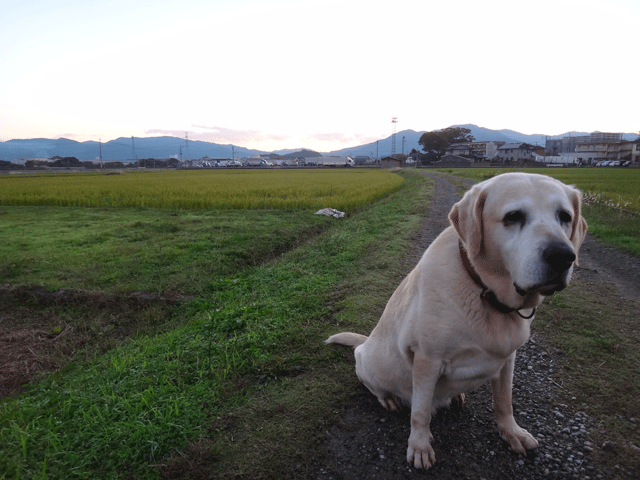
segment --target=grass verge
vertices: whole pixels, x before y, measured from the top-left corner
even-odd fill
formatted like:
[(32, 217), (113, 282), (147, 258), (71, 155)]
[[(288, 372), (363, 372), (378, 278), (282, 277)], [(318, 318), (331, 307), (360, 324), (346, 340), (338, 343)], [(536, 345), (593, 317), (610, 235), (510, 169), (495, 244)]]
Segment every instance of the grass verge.
[[(0, 478), (138, 478), (179, 477), (182, 460), (188, 465), (184, 478), (194, 475), (198, 460), (206, 457), (212, 479), (240, 475), (270, 479), (286, 471), (294, 476), (305, 476), (301, 455), (313, 454), (322, 433), (321, 424), (332, 416), (332, 407), (344, 392), (343, 376), (353, 382), (352, 372), (342, 355), (326, 349), (321, 340), (339, 328), (370, 329), (377, 320), (378, 312), (400, 280), (399, 266), (421, 220), (427, 200), (426, 179), (407, 171), (402, 189), (341, 221), (330, 220), (322, 234), (268, 263), (227, 276), (212, 277), (202, 274), (210, 282), (201, 297), (183, 306), (187, 322), (160, 334), (139, 336), (87, 363), (72, 366), (32, 386), (26, 393), (0, 403)], [(286, 413), (297, 407), (294, 418)]]

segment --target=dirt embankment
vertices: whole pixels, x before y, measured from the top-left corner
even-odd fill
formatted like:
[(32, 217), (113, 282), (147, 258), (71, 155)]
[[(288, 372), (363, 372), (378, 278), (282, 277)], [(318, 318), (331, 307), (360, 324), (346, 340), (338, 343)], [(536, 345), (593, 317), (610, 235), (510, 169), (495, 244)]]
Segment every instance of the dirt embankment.
[[(413, 469), (405, 462), (407, 441), (410, 431), (410, 411), (395, 414), (383, 410), (374, 396), (362, 384), (343, 408), (340, 422), (326, 429), (326, 441), (329, 457), (316, 460), (311, 478), (340, 480), (363, 479), (571, 479), (640, 478), (639, 472), (599, 471), (593, 461), (593, 451), (602, 447), (593, 444), (588, 432), (595, 426), (585, 413), (573, 410), (561, 400), (558, 384), (551, 377), (558, 364), (553, 353), (542, 348), (535, 333), (528, 343), (518, 351), (513, 389), (514, 407), (517, 421), (540, 440), (540, 447), (525, 459), (514, 454), (499, 436), (493, 418), (490, 388), (486, 385), (468, 395), (466, 404), (461, 411), (441, 410), (434, 416), (431, 426), (435, 439), (436, 465), (426, 472)], [(603, 245), (589, 237), (580, 253), (580, 267), (575, 269), (574, 277), (594, 283), (612, 283), (620, 295), (640, 302), (640, 259)], [(407, 274), (427, 247), (448, 224), (447, 216), (451, 207), (459, 198), (452, 184), (443, 175), (424, 173), (435, 181), (435, 194), (415, 243), (415, 250), (407, 261)]]

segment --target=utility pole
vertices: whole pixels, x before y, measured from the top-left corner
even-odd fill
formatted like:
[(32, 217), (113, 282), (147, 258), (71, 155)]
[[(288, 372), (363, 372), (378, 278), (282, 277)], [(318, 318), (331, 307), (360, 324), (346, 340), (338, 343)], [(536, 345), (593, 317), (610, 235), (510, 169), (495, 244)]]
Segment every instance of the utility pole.
[(189, 151), (189, 145), (188, 132), (185, 132), (185, 153), (186, 157), (185, 161), (188, 162), (189, 162), (190, 158)]
[(395, 158), (396, 150), (396, 125), (398, 120), (397, 117), (392, 117), (392, 141), (391, 156)]

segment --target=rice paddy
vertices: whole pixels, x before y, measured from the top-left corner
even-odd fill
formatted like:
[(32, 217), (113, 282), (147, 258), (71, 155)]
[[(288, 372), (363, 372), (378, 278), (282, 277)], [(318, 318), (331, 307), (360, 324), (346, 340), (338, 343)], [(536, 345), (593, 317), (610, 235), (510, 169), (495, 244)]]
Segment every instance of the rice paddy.
[(398, 189), (405, 182), (401, 176), (380, 169), (355, 169), (351, 170), (288, 170), (258, 171), (241, 170), (229, 171), (138, 171), (115, 174), (71, 174), (15, 175), (0, 178), (0, 205), (16, 206), (132, 207), (143, 208), (213, 209), (306, 209), (331, 207), (348, 212), (363, 206)]

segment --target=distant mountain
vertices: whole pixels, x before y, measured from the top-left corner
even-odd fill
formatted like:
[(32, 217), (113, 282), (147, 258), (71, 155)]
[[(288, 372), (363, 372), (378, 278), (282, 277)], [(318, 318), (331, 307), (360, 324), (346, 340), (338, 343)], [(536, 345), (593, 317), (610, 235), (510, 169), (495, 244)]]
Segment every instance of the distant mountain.
[[(182, 147), (182, 159), (197, 159), (207, 156), (211, 158), (231, 158), (232, 152), (232, 146), (200, 141), (189, 141), (189, 147), (185, 149), (185, 142), (183, 138), (163, 136), (165, 137), (148, 137), (142, 138), (134, 137), (133, 142), (131, 138), (122, 137), (102, 144), (102, 157), (104, 161), (129, 160), (133, 158), (134, 154), (140, 159), (145, 158), (168, 158), (173, 156), (178, 157)], [(14, 160), (22, 158), (50, 158), (54, 156), (67, 157), (75, 157), (81, 160), (89, 160), (94, 161), (100, 157), (100, 144), (94, 141), (79, 142), (62, 138), (57, 140), (45, 139), (11, 140), (4, 142), (0, 142), (0, 160)], [(235, 156), (246, 157), (266, 152), (253, 150), (238, 146), (233, 147)]]
[(476, 141), (504, 141), (508, 143), (527, 143), (535, 145), (544, 145), (546, 136), (544, 135), (529, 135), (520, 133), (509, 129), (495, 130), (489, 129), (471, 124), (466, 124), (464, 125), (455, 125), (455, 127), (461, 127), (470, 129)]
[[(330, 152), (330, 155), (355, 157), (353, 156), (383, 157), (391, 155), (392, 151), (392, 135), (376, 142), (354, 147), (347, 148)], [(412, 149), (420, 150), (421, 148), (417, 141), (424, 132), (417, 132), (413, 130), (405, 130), (396, 133), (396, 145), (395, 152), (399, 154), (403, 153), (403, 136), (404, 138), (404, 153), (409, 154)]]
[(285, 158), (301, 158), (316, 157), (320, 157), (323, 155), (322, 154), (312, 150), (306, 149), (302, 149), (300, 150), (284, 154), (280, 154)]

